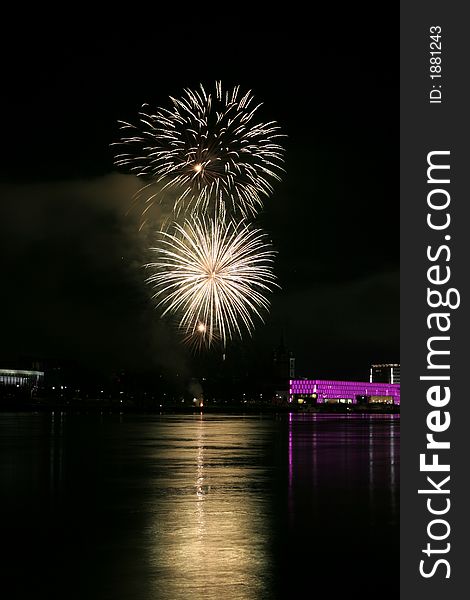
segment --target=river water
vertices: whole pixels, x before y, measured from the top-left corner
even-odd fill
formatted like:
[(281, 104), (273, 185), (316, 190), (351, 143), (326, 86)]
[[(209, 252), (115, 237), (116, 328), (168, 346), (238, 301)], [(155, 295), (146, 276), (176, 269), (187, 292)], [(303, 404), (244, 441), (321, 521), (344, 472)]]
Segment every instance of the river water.
[(337, 415), (307, 414), (246, 416), (242, 415), (81, 415), (56, 412), (52, 414), (0, 414), (0, 452), (2, 588), (11, 590), (4, 598), (50, 598), (94, 600), (249, 600), (311, 598), (399, 598), (399, 415)]

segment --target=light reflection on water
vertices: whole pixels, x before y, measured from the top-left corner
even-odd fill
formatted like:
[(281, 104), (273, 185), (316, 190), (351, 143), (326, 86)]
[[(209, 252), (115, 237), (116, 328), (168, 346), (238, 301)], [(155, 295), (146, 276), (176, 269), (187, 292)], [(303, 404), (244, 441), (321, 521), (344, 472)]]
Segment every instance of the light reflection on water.
[(151, 509), (155, 520), (148, 533), (155, 542), (150, 550), (149, 562), (153, 571), (156, 597), (164, 599), (187, 598), (237, 598), (249, 600), (263, 598), (266, 584), (269, 578), (269, 499), (263, 492), (269, 476), (268, 468), (258, 463), (258, 457), (267, 441), (269, 430), (258, 420), (236, 418), (220, 419), (200, 417), (185, 426), (185, 439), (181, 441), (181, 431), (177, 425), (155, 449), (154, 459), (159, 463), (163, 461), (172, 466), (161, 480), (155, 480), (155, 495)]
[[(319, 589), (327, 582), (334, 597), (357, 588), (365, 599), (380, 579), (388, 577), (388, 592), (398, 593), (398, 574), (391, 581), (390, 573), (398, 569), (399, 416), (299, 414), (276, 416), (207, 415), (115, 416), (72, 415), (57, 412), (53, 415), (0, 415), (0, 480), (4, 521), (2, 536), (12, 558), (0, 566), (16, 586), (15, 599), (47, 591), (49, 597), (148, 600), (235, 600), (300, 598), (305, 596), (295, 591), (295, 583), (310, 585), (313, 569)], [(343, 575), (338, 579), (338, 563)]]

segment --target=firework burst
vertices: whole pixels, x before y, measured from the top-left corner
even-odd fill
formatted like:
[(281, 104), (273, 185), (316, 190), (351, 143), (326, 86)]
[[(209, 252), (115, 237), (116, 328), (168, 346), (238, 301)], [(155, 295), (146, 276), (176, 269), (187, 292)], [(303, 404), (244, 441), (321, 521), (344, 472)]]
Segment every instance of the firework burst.
[(261, 104), (256, 104), (251, 91), (241, 94), (238, 86), (224, 92), (221, 83), (217, 81), (214, 92), (206, 92), (202, 84), (197, 92), (186, 88), (181, 99), (171, 98), (171, 109), (159, 108), (152, 112), (146, 104), (141, 109), (138, 126), (120, 121), (121, 129), (125, 132), (118, 145), (123, 145), (126, 151), (115, 156), (115, 164), (149, 180), (140, 191), (140, 196), (146, 196), (144, 214), (165, 193), (175, 193), (174, 209), (177, 215), (181, 210), (200, 211), (204, 212), (212, 208), (216, 211), (222, 208), (245, 216), (254, 215), (262, 206), (262, 198), (270, 195), (273, 190), (271, 181), (280, 180), (281, 165), (283, 161), (283, 149), (279, 143), (279, 138), (283, 137), (276, 122), (261, 123), (256, 121), (256, 113)]
[(191, 215), (181, 224), (176, 222), (166, 231), (160, 232), (160, 244), (151, 250), (156, 253), (156, 260), (146, 266), (154, 271), (147, 279), (155, 288), (155, 298), (164, 310), (163, 314), (174, 314), (187, 342), (196, 347), (208, 347), (220, 340), (225, 347), (228, 338), (241, 337), (244, 332), (252, 333), (257, 318), (263, 320), (263, 313), (268, 310), (270, 304), (266, 296), (276, 285), (272, 267), (275, 253), (262, 230), (249, 227), (244, 220), (237, 223), (220, 218), (210, 218)]
[[(212, 335), (209, 335), (209, 330), (206, 324), (201, 322), (197, 322), (190, 327), (183, 329), (183, 334), (182, 341), (191, 351), (196, 352), (204, 350), (221, 342), (221, 338), (217, 331), (213, 330)], [(181, 326), (178, 327), (181, 334)]]

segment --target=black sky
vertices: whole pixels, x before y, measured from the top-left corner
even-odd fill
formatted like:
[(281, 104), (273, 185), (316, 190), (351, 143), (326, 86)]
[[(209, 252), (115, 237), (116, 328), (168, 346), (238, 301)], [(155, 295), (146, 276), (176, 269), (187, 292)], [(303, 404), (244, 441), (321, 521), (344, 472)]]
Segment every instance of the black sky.
[(119, 137), (117, 119), (132, 120), (141, 104), (166, 105), (168, 95), (178, 95), (182, 89), (221, 79), (225, 85), (239, 84), (265, 103), (260, 112), (265, 120), (276, 119), (286, 134), (286, 175), (256, 222), (267, 229), (279, 254), (276, 269), (282, 289), (273, 296), (271, 315), (246, 344), (233, 348), (234, 368), (254, 369), (268, 358), (283, 333), (287, 346), (296, 354), (298, 376), (364, 378), (372, 361), (398, 361), (399, 294), (398, 103), (397, 15), (371, 14), (366, 5), (345, 10), (337, 5), (314, 12), (312, 18), (292, 8), (263, 20), (247, 13), (191, 16), (125, 15), (102, 28), (86, 26), (57, 29), (42, 22), (19, 38), (14, 33), (4, 43), (4, 55), (9, 57), (3, 73), (0, 233), (2, 334), (0, 341), (0, 359), (6, 362), (24, 356), (64, 358), (110, 370), (173, 367), (184, 370), (188, 377), (193, 369), (210, 368), (212, 354), (195, 362), (179, 344), (169, 323), (162, 322), (154, 309), (142, 269), (148, 238), (137, 231), (137, 214), (125, 215), (136, 182), (113, 168), (113, 149), (108, 145)]

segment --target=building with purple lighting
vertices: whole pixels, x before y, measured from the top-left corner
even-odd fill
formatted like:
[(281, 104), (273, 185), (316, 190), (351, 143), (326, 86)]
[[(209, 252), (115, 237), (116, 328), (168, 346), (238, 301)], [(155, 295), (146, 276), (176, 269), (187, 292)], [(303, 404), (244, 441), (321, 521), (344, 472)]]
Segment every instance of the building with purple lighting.
[(336, 403), (355, 404), (359, 402), (370, 403), (380, 403), (400, 405), (400, 384), (373, 382), (361, 382), (326, 380), (294, 379), (289, 381), (289, 402), (318, 404), (316, 403)]

